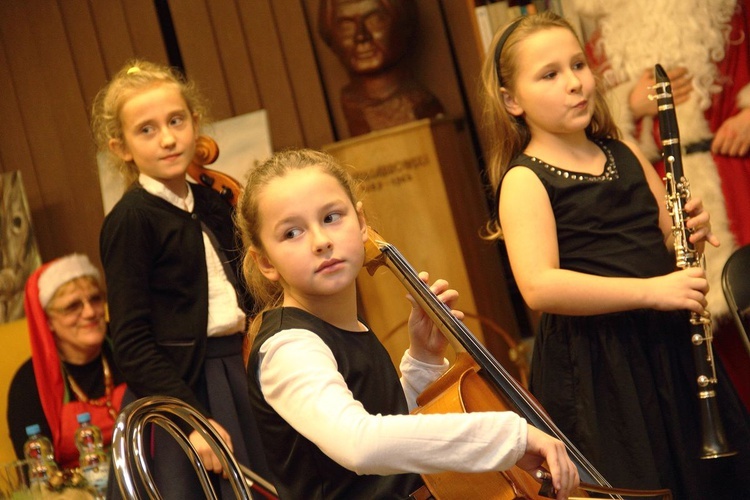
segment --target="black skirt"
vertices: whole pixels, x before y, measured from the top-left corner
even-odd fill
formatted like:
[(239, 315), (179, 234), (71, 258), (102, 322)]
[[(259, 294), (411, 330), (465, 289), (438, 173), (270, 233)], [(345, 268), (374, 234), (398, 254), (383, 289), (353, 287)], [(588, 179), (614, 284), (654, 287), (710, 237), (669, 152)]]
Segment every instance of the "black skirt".
[(750, 425), (748, 414), (716, 357), (718, 384), (716, 399), (728, 440), (739, 455), (730, 458), (700, 459), (701, 445), (700, 414), (693, 351), (686, 313), (639, 310), (621, 313), (582, 317), (543, 314), (535, 344), (530, 388), (563, 432), (614, 487), (646, 489), (671, 488), (675, 499), (750, 498)]
[[(198, 392), (199, 399), (208, 408), (212, 416), (231, 436), (234, 456), (237, 461), (270, 482), (272, 478), (265, 457), (249, 399), (246, 373), (242, 356), (242, 334), (223, 337), (210, 337), (207, 343), (207, 351), (204, 365), (205, 393)], [(151, 425), (149, 430), (154, 434), (145, 439), (151, 439), (151, 455), (149, 463), (155, 486), (165, 500), (204, 500), (206, 496), (191, 462), (179, 444), (167, 431), (156, 425)], [(229, 481), (209, 472), (218, 497), (224, 499), (232, 499), (236, 497)], [(107, 498), (117, 499), (122, 498), (114, 477), (111, 473)], [(123, 401), (123, 407), (138, 398), (128, 390)], [(264, 498), (254, 493), (254, 497)], [(137, 475), (136, 471), (130, 472)]]

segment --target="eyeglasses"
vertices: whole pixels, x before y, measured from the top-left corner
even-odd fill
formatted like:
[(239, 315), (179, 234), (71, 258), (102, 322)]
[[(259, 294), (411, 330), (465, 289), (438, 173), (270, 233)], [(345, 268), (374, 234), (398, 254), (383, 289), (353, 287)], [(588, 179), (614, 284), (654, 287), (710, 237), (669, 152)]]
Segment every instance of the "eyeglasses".
[(98, 308), (103, 307), (105, 300), (104, 294), (98, 293), (100, 294), (94, 294), (86, 298), (77, 300), (63, 307), (56, 308), (54, 307), (48, 307), (48, 311), (67, 317), (78, 316), (81, 314), (84, 308), (85, 304), (89, 304), (93, 308)]

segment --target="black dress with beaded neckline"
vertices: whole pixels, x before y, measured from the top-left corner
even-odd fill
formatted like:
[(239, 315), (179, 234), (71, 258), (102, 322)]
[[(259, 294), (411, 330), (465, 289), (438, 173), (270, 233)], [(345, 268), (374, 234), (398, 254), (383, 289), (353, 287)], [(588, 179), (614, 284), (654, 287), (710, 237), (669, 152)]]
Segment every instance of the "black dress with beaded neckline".
[(513, 169), (523, 165), (534, 171), (544, 186), (549, 196), (556, 222), (561, 268), (602, 276), (650, 277), (666, 274), (674, 269), (675, 263), (664, 243), (664, 237), (658, 225), (659, 206), (647, 183), (640, 162), (625, 145), (618, 141), (598, 142), (607, 158), (602, 175), (594, 176), (548, 164), (541, 160), (524, 154), (519, 155), (513, 162)]
[(534, 163), (540, 165), (553, 174), (563, 178), (578, 181), (594, 182), (605, 181), (610, 181), (619, 178), (618, 168), (611, 150), (605, 143), (598, 141), (596, 143), (605, 155), (606, 159), (602, 174), (598, 175), (593, 175), (581, 172), (571, 171), (561, 168), (553, 166), (536, 157), (525, 154), (521, 154), (518, 158), (524, 158), (529, 159)]
[[(585, 317), (542, 313), (534, 348), (530, 388), (560, 428), (613, 486), (644, 489), (667, 487), (680, 499), (727, 498), (750, 497), (750, 426), (748, 416), (718, 361), (719, 385), (717, 398), (730, 442), (741, 452), (737, 457), (706, 461), (699, 459), (700, 422), (687, 312), (666, 312), (643, 309)], [(555, 219), (561, 268), (600, 276), (647, 278), (668, 274), (676, 268), (674, 258), (666, 246), (658, 223), (659, 203), (649, 188), (640, 162), (625, 144), (614, 139), (598, 142), (608, 159), (601, 176), (584, 175), (521, 153), (512, 163), (512, 168), (529, 168), (538, 176), (548, 194)]]

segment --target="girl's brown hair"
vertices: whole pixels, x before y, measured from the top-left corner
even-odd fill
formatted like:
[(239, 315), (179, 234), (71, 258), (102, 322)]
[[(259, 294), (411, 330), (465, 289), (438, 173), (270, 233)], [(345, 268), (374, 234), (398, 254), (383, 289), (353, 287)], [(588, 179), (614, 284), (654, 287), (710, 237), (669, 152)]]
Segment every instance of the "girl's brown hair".
[(110, 139), (124, 141), (124, 137), (120, 115), (123, 106), (134, 95), (159, 85), (170, 84), (177, 87), (185, 101), (192, 116), (197, 119), (196, 127), (207, 121), (207, 108), (203, 98), (194, 83), (185, 79), (184, 75), (174, 68), (138, 59), (132, 59), (126, 63), (96, 95), (92, 105), (91, 128), (98, 151), (106, 154), (108, 162), (120, 171), (128, 188), (138, 179), (139, 171), (133, 162), (125, 162), (110, 150)]
[[(540, 31), (556, 28), (565, 28), (578, 36), (567, 20), (550, 11), (523, 17), (507, 38), (501, 48), (498, 59), (495, 59), (497, 45), (510, 24), (497, 32), (492, 42), (482, 68), (480, 94), (483, 101), (483, 121), (482, 126), (490, 147), (490, 153), (487, 164), (487, 173), (493, 193), (499, 194), (499, 187), (502, 177), (509, 167), (513, 159), (525, 149), (530, 139), (530, 132), (523, 117), (515, 117), (505, 109), (502, 88), (513, 94), (515, 89), (516, 77), (520, 63), (518, 59), (519, 46), (530, 36)], [(586, 130), (587, 136), (593, 139), (603, 139), (608, 137), (619, 138), (619, 133), (605, 99), (603, 82), (597, 77), (593, 117)], [(496, 239), (502, 237), (498, 219), (496, 217), (487, 224), (487, 239)], [(498, 72), (503, 83), (501, 88), (498, 77)], [(580, 48), (586, 52), (579, 39)]]

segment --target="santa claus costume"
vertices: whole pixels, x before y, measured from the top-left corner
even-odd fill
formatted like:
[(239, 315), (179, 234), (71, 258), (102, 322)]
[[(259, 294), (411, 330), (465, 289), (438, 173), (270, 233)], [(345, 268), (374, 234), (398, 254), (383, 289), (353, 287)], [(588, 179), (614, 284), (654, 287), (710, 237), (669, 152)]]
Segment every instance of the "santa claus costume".
[(747, 142), (750, 136), (750, 0), (574, 0), (579, 15), (594, 22), (596, 28), (587, 45), (590, 59), (607, 84), (610, 107), (624, 138), (636, 141), (663, 175), (657, 117), (647, 116), (635, 120), (629, 105), (630, 95), (644, 71), (659, 63), (666, 69), (684, 67), (692, 79), (692, 91), (688, 100), (675, 107), (680, 132), (684, 173), (694, 194), (702, 199), (711, 217), (713, 231), (721, 241), (721, 247), (705, 246), (706, 270), (711, 290), (707, 297), (709, 310), (712, 316), (716, 347), (743, 402), (750, 409), (750, 360), (732, 320), (721, 286), (721, 276), (726, 259), (740, 246), (750, 244), (750, 153), (735, 156), (711, 153), (712, 140), (721, 127), (732, 128)]

